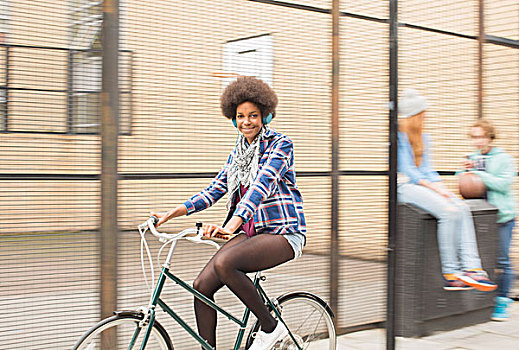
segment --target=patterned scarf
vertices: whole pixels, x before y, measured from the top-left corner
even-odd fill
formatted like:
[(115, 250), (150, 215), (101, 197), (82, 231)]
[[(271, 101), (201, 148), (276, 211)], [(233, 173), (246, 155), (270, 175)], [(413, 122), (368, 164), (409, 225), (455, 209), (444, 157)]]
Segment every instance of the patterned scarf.
[(268, 128), (269, 127), (264, 125), (257, 136), (252, 143), (249, 145), (244, 135), (240, 134), (237, 141), (235, 154), (228, 173), (228, 191), (229, 195), (227, 201), (227, 210), (230, 210), (236, 191), (239, 191), (240, 184), (246, 187), (252, 184), (258, 172), (260, 156), (260, 145)]

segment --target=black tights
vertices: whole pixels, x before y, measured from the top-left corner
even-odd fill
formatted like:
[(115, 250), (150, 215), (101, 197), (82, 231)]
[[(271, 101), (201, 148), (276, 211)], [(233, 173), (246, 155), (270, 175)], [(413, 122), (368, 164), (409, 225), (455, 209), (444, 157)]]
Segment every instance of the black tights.
[[(225, 244), (210, 260), (195, 280), (194, 285), (195, 289), (210, 299), (214, 301), (214, 294), (225, 285), (249, 308), (259, 321), (263, 331), (270, 332), (275, 328), (276, 322), (262, 301), (253, 283), (246, 274), (271, 268), (294, 258), (294, 252), (291, 246), (285, 238), (279, 235), (263, 234), (249, 238), (244, 234), (240, 234)], [(216, 328), (217, 318), (216, 311), (195, 298), (195, 312), (199, 334), (212, 346), (216, 347)]]

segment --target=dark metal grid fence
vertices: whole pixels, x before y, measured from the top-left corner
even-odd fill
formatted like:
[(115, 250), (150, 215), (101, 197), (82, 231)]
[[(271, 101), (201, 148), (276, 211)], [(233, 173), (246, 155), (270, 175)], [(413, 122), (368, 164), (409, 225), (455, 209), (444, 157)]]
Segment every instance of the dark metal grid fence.
[[(303, 259), (271, 271), (267, 287), (275, 293), (288, 289), (309, 289), (329, 299), (331, 285), (339, 286), (335, 293), (341, 331), (385, 321), (387, 134), (389, 54), (388, 3), (340, 3), (340, 86), (338, 182), (338, 193), (331, 192), (331, 98), (332, 26), (330, 1), (230, 1), (196, 3), (151, 1), (144, 4), (127, 0), (122, 5), (121, 124), (119, 171), (119, 307), (133, 307), (146, 303), (139, 271), (135, 227), (151, 209), (170, 208), (207, 184), (231, 147), (235, 132), (217, 117), (223, 70), (223, 48), (226, 44), (266, 34), (273, 38), (274, 60), (273, 84), (280, 97), (279, 117), (273, 127), (289, 135), (296, 143), (296, 162), (309, 225), (309, 243)], [(100, 269), (98, 258), (100, 140), (96, 130), (96, 100), (89, 97), (99, 83), (95, 47), (84, 52), (67, 46), (69, 8), (62, 2), (40, 4), (11, 1), (8, 41), (0, 52), (0, 89), (4, 92), (1, 117), (4, 133), (0, 135), (2, 248), (1, 263), (3, 291), (2, 306), (10, 305), (9, 321), (0, 332), (10, 348), (68, 348), (99, 316), (98, 284)], [(484, 60), (478, 60), (478, 8), (463, 1), (450, 1), (440, 5), (411, 1), (400, 1), (400, 87), (416, 86), (431, 99), (431, 125), (441, 125), (440, 129), (431, 128), (436, 146), (435, 162), (451, 186), (457, 158), (467, 150), (463, 131), (480, 113), (497, 121), (505, 147), (518, 156), (517, 133), (517, 48), (517, 3), (486, 1)], [(191, 281), (211, 252), (183, 248), (179, 257), (182, 276)], [(209, 222), (219, 222), (225, 211), (222, 204), (196, 218)], [(88, 121), (72, 129), (70, 115), (81, 104)], [(178, 348), (190, 349), (194, 345), (167, 323)], [(484, 64), (482, 112), (478, 110), (478, 66)], [(166, 290), (179, 301), (181, 311), (192, 318), (191, 300)], [(337, 228), (339, 239), (338, 259), (330, 259), (330, 238)], [(89, 8), (89, 16), (98, 16), (96, 1), (73, 1), (72, 6)], [(230, 293), (222, 292), (218, 300), (239, 312), (239, 305)], [(172, 231), (192, 224), (193, 218), (184, 218), (167, 226)], [(220, 331), (222, 347), (233, 329), (223, 326)], [(332, 210), (336, 210), (338, 228), (331, 227)], [(195, 139), (190, 136), (202, 129), (207, 137)], [(78, 86), (73, 84), (78, 77), (87, 80)], [(331, 206), (332, 196), (337, 195), (338, 206)], [(338, 276), (338, 283), (330, 283), (330, 276)], [(73, 62), (89, 61), (77, 68)]]

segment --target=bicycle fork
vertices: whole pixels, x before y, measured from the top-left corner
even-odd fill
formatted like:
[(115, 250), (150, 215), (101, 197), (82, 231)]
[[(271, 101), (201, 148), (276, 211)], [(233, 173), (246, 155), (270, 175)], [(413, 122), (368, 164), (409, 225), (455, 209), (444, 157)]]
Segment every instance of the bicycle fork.
[(135, 344), (135, 341), (140, 333), (142, 328), (146, 326), (146, 331), (144, 335), (140, 350), (144, 350), (147, 343), (151, 334), (155, 320), (155, 309), (166, 280), (166, 276), (162, 270), (152, 297), (149, 304), (148, 310), (144, 314), (143, 318), (136, 329), (129, 347), (128, 350), (131, 350)]

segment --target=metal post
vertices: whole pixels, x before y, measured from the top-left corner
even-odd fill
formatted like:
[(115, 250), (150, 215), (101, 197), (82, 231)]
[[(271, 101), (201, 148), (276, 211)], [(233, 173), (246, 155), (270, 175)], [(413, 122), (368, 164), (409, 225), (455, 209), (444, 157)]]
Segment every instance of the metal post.
[(129, 92), (128, 90), (129, 98), (129, 117), (126, 123), (127, 131), (128, 134), (131, 134), (132, 130), (131, 126), (133, 121), (134, 109), (133, 91), (134, 79), (133, 75), (134, 69), (134, 61), (133, 50), (129, 55), (129, 74), (128, 80), (129, 78)]
[(101, 244), (101, 278), (100, 282), (101, 290), (101, 317), (105, 317), (111, 314), (117, 308), (117, 240), (118, 236), (117, 217), (117, 164), (119, 97), (118, 74), (119, 20), (118, 16), (119, 0), (104, 0), (103, 7), (103, 24), (101, 41), (103, 58), (102, 65), (102, 90), (100, 98), (101, 108), (101, 125), (100, 129), (102, 158), (101, 165), (101, 228), (100, 232)]
[(478, 119), (483, 118), (484, 88), (484, 70), (483, 63), (484, 65), (483, 51), (485, 40), (484, 12), (484, 0), (478, 0), (478, 8), (479, 15), (478, 22), (478, 99), (477, 103), (478, 111)]
[(332, 154), (331, 175), (331, 237), (330, 241), (331, 245), (330, 254), (330, 305), (336, 316), (336, 320), (335, 324), (338, 328), (339, 320), (338, 304), (339, 298), (339, 254), (340, 250), (339, 241), (339, 82), (340, 76), (339, 71), (340, 67), (339, 50), (339, 21), (340, 17), (339, 0), (332, 0), (332, 91), (331, 108), (332, 112), (331, 119)]
[(5, 83), (5, 90), (4, 92), (5, 100), (3, 108), (4, 117), (3, 121), (2, 130), (4, 131), (8, 131), (9, 127), (9, 121), (8, 123), (9, 113), (9, 98), (10, 92), (9, 88), (10, 72), (10, 48), (9, 46), (5, 46), (5, 51), (6, 49), (5, 56), (5, 77), (4, 75)]
[(386, 333), (386, 348), (389, 350), (395, 350), (395, 276), (396, 254), (397, 230), (397, 135), (398, 126), (397, 124), (398, 108), (398, 0), (390, 0), (390, 33), (389, 42), (390, 46), (389, 61), (390, 66), (389, 87), (390, 108), (389, 117), (389, 187), (388, 220), (388, 235), (387, 300)]
[(69, 49), (68, 54), (67, 65), (68, 63), (67, 72), (68, 76), (67, 83), (67, 133), (73, 133), (73, 126), (74, 104), (73, 98), (74, 74), (74, 68), (73, 64), (74, 60), (74, 51)]

